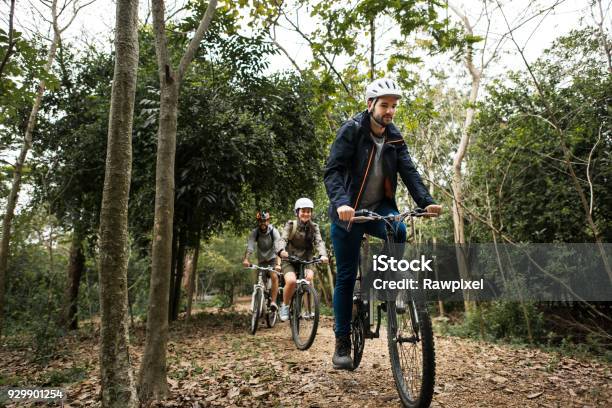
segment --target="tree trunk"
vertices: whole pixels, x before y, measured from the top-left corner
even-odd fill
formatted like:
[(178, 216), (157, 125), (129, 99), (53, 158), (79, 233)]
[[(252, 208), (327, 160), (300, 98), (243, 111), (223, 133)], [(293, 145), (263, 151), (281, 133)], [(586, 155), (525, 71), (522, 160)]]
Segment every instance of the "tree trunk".
[[(4, 299), (8, 262), (12, 223), (20, 189), (23, 169), (27, 156), (32, 145), (32, 137), (46, 84), (45, 80), (40, 80), (38, 87), (36, 96), (28, 121), (24, 137), (24, 141), (14, 167), (13, 174), (13, 179), (10, 192), (7, 201), (6, 210), (2, 222), (2, 237), (0, 241), (0, 337), (2, 334)], [(58, 44), (60, 40), (60, 32), (57, 26), (57, 1), (52, 2), (53, 27), (54, 34), (52, 39), (44, 68), (45, 71), (50, 71), (56, 54)]]
[(85, 266), (85, 259), (83, 249), (82, 237), (75, 226), (73, 234), (70, 252), (68, 271), (68, 281), (66, 291), (66, 300), (65, 323), (66, 327), (70, 330), (78, 330), (78, 318), (77, 314), (78, 310), (78, 296), (81, 277)]
[(13, 50), (17, 42), (14, 37), (15, 32), (14, 28), (14, 20), (15, 0), (10, 0), (10, 8), (8, 20), (8, 32), (7, 47), (3, 58), (0, 64), (0, 81), (5, 68), (13, 52)]
[(100, 340), (101, 400), (103, 407), (137, 407), (138, 403), (134, 381), (131, 369), (129, 352), (127, 267), (129, 254), (128, 247), (128, 203), (131, 178), (132, 156), (131, 141), (138, 61), (138, 2), (134, 0), (117, 0), (115, 49), (116, 53), (109, 122), (106, 168), (100, 219), (100, 263), (99, 272), (101, 317)]
[(370, 81), (374, 81), (375, 75), (375, 17), (373, 16), (370, 21), (370, 47), (371, 45), (370, 54)]
[(200, 44), (210, 24), (216, 8), (217, 0), (210, 0), (206, 11), (176, 70), (171, 67), (166, 35), (164, 2), (160, 0), (152, 0), (153, 21), (160, 88), (160, 102), (156, 172), (156, 186), (152, 257), (152, 265), (145, 347), (139, 374), (139, 394), (142, 404), (151, 399), (163, 400), (167, 395), (166, 351), (168, 332), (168, 311), (172, 237), (174, 212), (174, 170), (176, 143), (178, 101), (180, 83)]
[(182, 285), (182, 280), (184, 273), (186, 238), (185, 228), (181, 228), (178, 245), (176, 266), (174, 278), (174, 291), (172, 294), (171, 310), (170, 321), (177, 321), (180, 307), (180, 297)]
[(173, 228), (172, 241), (171, 256), (171, 260), (169, 276), (170, 281), (169, 284), (169, 293), (168, 320), (170, 323), (173, 319), (172, 318), (173, 309), (172, 306), (174, 297), (173, 296), (175, 289), (174, 285), (176, 281), (175, 276), (177, 268), (177, 257), (179, 242), (179, 235), (176, 228)]
[(601, 0), (597, 0), (597, 2), (599, 13), (600, 19), (598, 22), (593, 11), (592, 12), (594, 20), (598, 28), (600, 41), (606, 60), (608, 67), (608, 72), (612, 75), (612, 47), (609, 40), (605, 29), (604, 28), (605, 15), (602, 8)]
[[(469, 99), (469, 106), (467, 110), (460, 143), (453, 161), (453, 178), (452, 182), (453, 198), (453, 214), (454, 236), (456, 247), (456, 253), (459, 272), (462, 279), (466, 280), (470, 279), (467, 265), (464, 226), (463, 197), (463, 180), (461, 168), (469, 143), (469, 129), (473, 121), (475, 113), (474, 105), (478, 95), (480, 84), (480, 75), (474, 72), (473, 66), (469, 69), (472, 74), (472, 84)], [(464, 291), (464, 304), (466, 312), (471, 312), (475, 307), (470, 290)]]
[(196, 238), (196, 245), (192, 259), (191, 264), (191, 270), (189, 276), (187, 291), (187, 304), (186, 317), (188, 320), (191, 316), (192, 308), (192, 304), (197, 278), (197, 267), (200, 247), (199, 232)]
[(139, 376), (139, 395), (142, 402), (150, 399), (163, 400), (167, 395), (166, 351), (168, 331), (170, 271), (172, 260), (173, 219), (174, 207), (174, 170), (178, 97), (178, 85), (171, 75), (167, 80), (164, 72), (162, 78), (160, 116), (156, 173), (156, 190), (152, 258), (151, 282), (149, 296), (146, 340), (144, 354)]

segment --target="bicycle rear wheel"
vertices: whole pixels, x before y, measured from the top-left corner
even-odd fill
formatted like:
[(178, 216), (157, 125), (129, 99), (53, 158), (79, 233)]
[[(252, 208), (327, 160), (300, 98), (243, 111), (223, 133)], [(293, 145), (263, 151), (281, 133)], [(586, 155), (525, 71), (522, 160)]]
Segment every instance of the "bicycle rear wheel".
[(291, 322), (292, 338), (298, 349), (303, 350), (310, 348), (315, 338), (318, 326), (319, 318), (319, 300), (316, 290), (309, 284), (302, 283), (297, 289), (293, 297), (293, 301), (291, 317)]
[(256, 332), (259, 324), (259, 319), (261, 315), (263, 302), (263, 292), (261, 288), (257, 288), (253, 295), (253, 309), (251, 319), (250, 332), (253, 336)]
[(413, 301), (406, 302), (404, 307), (397, 307), (396, 301), (387, 301), (386, 305), (388, 316), (388, 344), (393, 376), (399, 396), (404, 407), (412, 408), (429, 407), (433, 396), (435, 376), (435, 359), (434, 342), (430, 318), (424, 305), (419, 306)]

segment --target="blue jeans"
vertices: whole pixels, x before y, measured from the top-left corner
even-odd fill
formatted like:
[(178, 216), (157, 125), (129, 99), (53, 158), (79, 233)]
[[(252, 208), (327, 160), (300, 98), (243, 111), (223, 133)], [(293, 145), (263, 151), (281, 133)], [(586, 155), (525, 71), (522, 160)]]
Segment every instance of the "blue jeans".
[[(352, 223), (350, 232), (335, 223), (331, 224), (331, 236), (336, 262), (336, 281), (333, 299), (335, 322), (335, 336), (340, 337), (350, 334), (353, 294), (359, 258), (359, 253), (362, 236), (366, 234), (382, 239), (386, 239), (385, 223), (381, 221), (372, 221), (364, 223)], [(404, 243), (406, 239), (406, 227), (403, 223), (393, 222), (396, 243)], [(399, 213), (384, 201), (375, 211), (382, 215), (397, 214)]]

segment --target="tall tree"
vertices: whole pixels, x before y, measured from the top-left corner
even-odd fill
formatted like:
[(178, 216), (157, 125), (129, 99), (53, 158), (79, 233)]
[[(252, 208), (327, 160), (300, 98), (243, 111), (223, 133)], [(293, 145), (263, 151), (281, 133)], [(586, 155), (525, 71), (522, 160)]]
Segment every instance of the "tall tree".
[[(604, 13), (601, 0), (592, 1), (591, 8), (591, 13), (594, 21), (598, 28), (600, 41), (602, 50), (605, 55), (609, 74), (612, 74), (612, 44), (608, 37), (607, 31), (604, 26), (605, 22), (605, 18), (608, 10)], [(598, 17), (595, 16), (595, 12), (593, 9), (596, 3), (597, 5), (598, 13)]]
[(128, 202), (131, 177), (132, 155), (131, 141), (138, 62), (138, 0), (118, 0), (116, 11), (116, 26), (115, 47), (116, 53), (109, 121), (106, 169), (100, 219), (100, 263), (99, 267), (101, 322), (100, 340), (101, 398), (103, 407), (134, 407), (138, 405), (136, 390), (130, 363), (129, 348), (127, 270), (129, 253), (128, 248)]
[[(481, 2), (482, 11), (479, 15), (485, 17), (485, 28), (482, 36), (477, 36), (474, 32), (475, 26), (466, 13), (451, 3), (447, 6), (458, 16), (465, 31), (465, 41), (464, 58), (465, 66), (470, 76), (470, 89), (464, 121), (461, 132), (461, 138), (453, 158), (453, 176), (452, 181), (454, 238), (457, 245), (457, 259), (459, 271), (462, 277), (469, 280), (466, 255), (463, 247), (466, 243), (465, 235), (464, 194), (464, 187), (462, 166), (467, 153), (470, 142), (470, 129), (476, 113), (476, 104), (481, 87), (484, 73), (490, 63), (496, 59), (504, 43), (511, 37), (513, 32), (528, 22), (542, 15), (546, 16), (561, 0), (555, 0), (554, 4), (542, 10), (537, 11), (523, 18), (512, 26), (507, 25), (507, 30), (496, 41), (492, 37), (491, 27), (494, 23), (494, 12), (500, 12), (503, 16), (503, 7), (498, 3), (495, 9), (491, 10), (487, 0)], [(466, 311), (471, 311), (475, 305), (471, 300), (471, 293), (467, 290), (464, 294)], [(475, 46), (477, 42), (483, 42), (480, 50)], [(524, 12), (528, 12), (530, 4)]]
[(145, 349), (139, 375), (139, 393), (141, 400), (145, 401), (151, 398), (162, 399), (167, 395), (166, 366), (166, 350), (168, 331), (168, 312), (170, 271), (172, 256), (171, 250), (174, 212), (174, 176), (179, 88), (183, 78), (210, 24), (215, 12), (217, 0), (211, 0), (194, 35), (180, 61), (177, 70), (172, 65), (167, 43), (165, 20), (165, 8), (163, 0), (152, 0), (152, 9), (160, 91), (160, 100), (156, 176), (155, 210), (153, 232), (152, 266)]
[[(7, 201), (6, 210), (2, 222), (2, 237), (0, 241), (0, 336), (3, 320), (4, 298), (11, 232), (12, 223), (21, 185), (23, 170), (27, 156), (32, 145), (33, 134), (37, 121), (43, 95), (47, 86), (46, 78), (41, 78), (38, 83), (36, 96), (28, 120), (23, 139), (23, 143), (13, 169), (13, 179), (11, 189)], [(51, 25), (53, 34), (43, 71), (49, 72), (55, 59), (57, 48), (61, 40), (61, 35), (72, 23), (80, 10), (91, 3), (92, 1), (80, 5), (78, 0), (67, 0), (58, 12), (58, 0), (53, 0), (49, 5), (51, 16)], [(60, 15), (66, 10), (69, 5), (72, 5), (72, 13), (67, 23), (60, 27)]]

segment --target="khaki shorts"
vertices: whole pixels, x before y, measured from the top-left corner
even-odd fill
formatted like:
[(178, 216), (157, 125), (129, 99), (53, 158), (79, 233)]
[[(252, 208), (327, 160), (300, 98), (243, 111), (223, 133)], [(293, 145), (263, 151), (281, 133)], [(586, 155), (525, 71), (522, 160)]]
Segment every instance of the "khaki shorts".
[[(287, 273), (292, 272), (296, 275), (296, 279), (298, 276), (297, 271), (297, 267), (293, 264), (287, 261), (282, 261), (281, 267), (281, 271), (283, 275), (283, 276)], [(314, 269), (309, 265), (304, 267), (304, 277), (306, 277), (307, 271), (308, 269), (313, 270), (313, 274), (314, 273)]]
[[(263, 267), (267, 267), (274, 268), (276, 264), (276, 260), (272, 260), (268, 261), (259, 262), (257, 266)], [(274, 275), (272, 272), (268, 271), (264, 271), (264, 279), (266, 279), (270, 278)], [(255, 273), (255, 277), (257, 277), (257, 272), (259, 271), (254, 271)]]
[(287, 273), (292, 272), (296, 274), (297, 277), (297, 269), (294, 264), (291, 263), (287, 261), (282, 261), (281, 267), (281, 271), (283, 275)]

